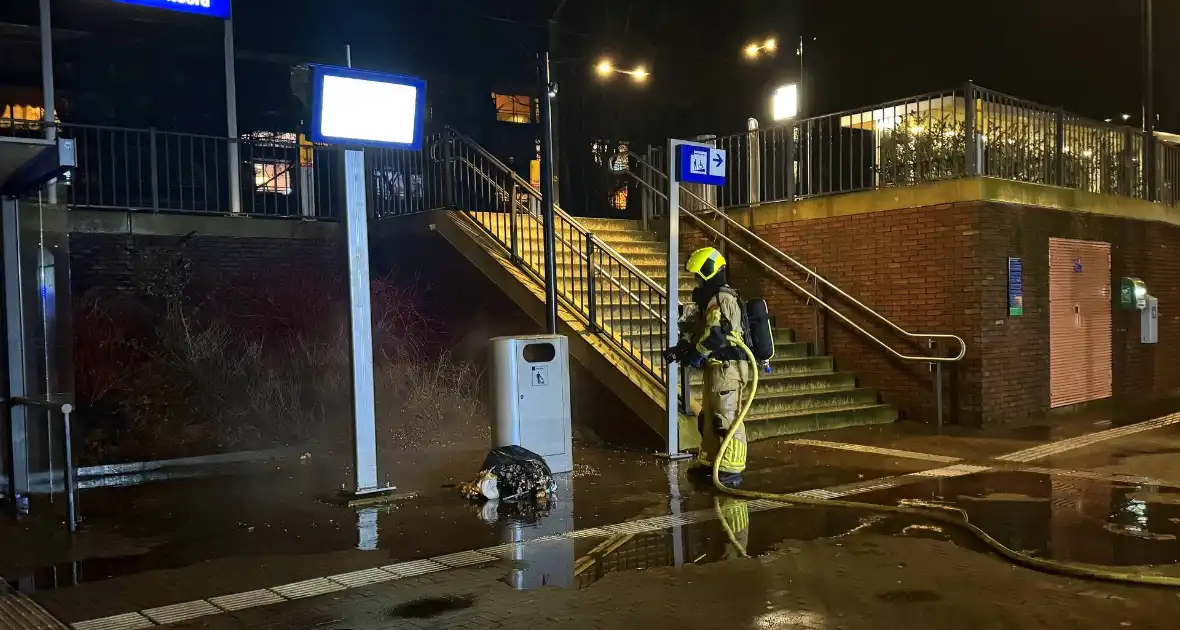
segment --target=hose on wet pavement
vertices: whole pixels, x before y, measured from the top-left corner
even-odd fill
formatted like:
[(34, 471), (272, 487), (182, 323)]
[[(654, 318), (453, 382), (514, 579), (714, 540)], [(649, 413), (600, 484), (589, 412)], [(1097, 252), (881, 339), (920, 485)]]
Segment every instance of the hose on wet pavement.
[(979, 527), (969, 522), (967, 513), (959, 507), (947, 507), (948, 511), (957, 513), (957, 517), (945, 513), (905, 506), (896, 506), (827, 499), (814, 499), (788, 493), (777, 493), (730, 488), (720, 482), (720, 454), (726, 452), (737, 430), (741, 428), (751, 407), (758, 388), (758, 363), (752, 351), (736, 335), (730, 335), (729, 341), (743, 350), (750, 361), (752, 377), (749, 394), (745, 396), (740, 411), (724, 437), (712, 465), (712, 481), (717, 491), (739, 498), (769, 500), (789, 504), (848, 509), (913, 516), (959, 528), (972, 534), (1000, 556), (1018, 565), (1045, 573), (1100, 581), (1171, 587), (1180, 587), (1180, 577), (1119, 570), (1111, 567), (1040, 558), (1011, 549), (998, 541)]

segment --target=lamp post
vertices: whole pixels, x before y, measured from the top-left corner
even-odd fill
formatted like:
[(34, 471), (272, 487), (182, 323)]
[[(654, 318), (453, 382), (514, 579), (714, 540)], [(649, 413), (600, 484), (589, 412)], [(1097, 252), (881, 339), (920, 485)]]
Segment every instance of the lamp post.
[(1145, 196), (1147, 201), (1156, 201), (1157, 194), (1156, 181), (1156, 169), (1154, 91), (1153, 36), (1153, 0), (1143, 0), (1142, 22), (1143, 34), (1143, 64), (1144, 82), (1143, 105), (1143, 128), (1146, 136), (1144, 144), (1145, 150), (1144, 172)]
[[(554, 182), (555, 143), (554, 138), (554, 104), (560, 87), (552, 80), (551, 66), (557, 63), (566, 63), (573, 60), (551, 62), (549, 52), (538, 56), (538, 70), (540, 97), (540, 122), (542, 130), (541, 165), (541, 199), (542, 203), (546, 300), (546, 329), (551, 334), (557, 334), (558, 330), (555, 243), (555, 219), (556, 193)], [(609, 59), (602, 58), (594, 68), (599, 77), (608, 78), (615, 73), (629, 75), (634, 83), (645, 83), (651, 75), (645, 66), (638, 65), (631, 69), (616, 68)]]
[[(771, 37), (764, 40), (748, 43), (743, 49), (744, 56), (753, 61), (761, 58), (774, 56), (778, 49), (777, 38)], [(804, 52), (805, 36), (800, 36), (795, 53), (798, 58), (798, 75), (796, 83), (797, 87), (795, 91), (796, 96), (795, 105), (795, 113), (789, 117), (795, 117), (802, 109), (802, 102), (800, 98), (803, 94), (804, 76)], [(812, 37), (811, 41), (816, 41), (817, 37)]]
[(556, 95), (557, 87), (551, 80), (549, 53), (545, 52), (539, 59), (540, 94), (540, 121), (542, 128), (541, 191), (543, 219), (544, 259), (546, 294), (546, 325), (548, 334), (557, 334), (558, 327), (556, 285), (555, 218), (555, 204), (553, 174), (553, 162), (555, 154), (553, 132), (553, 100)]

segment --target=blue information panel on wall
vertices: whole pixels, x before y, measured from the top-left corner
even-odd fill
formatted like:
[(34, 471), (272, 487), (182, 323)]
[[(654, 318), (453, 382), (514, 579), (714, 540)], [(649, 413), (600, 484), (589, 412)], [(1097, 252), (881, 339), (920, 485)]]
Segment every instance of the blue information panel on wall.
[(230, 19), (230, 6), (231, 0), (113, 0), (121, 3), (190, 13), (225, 19)]
[(1020, 317), (1023, 313), (1023, 277), (1022, 262), (1021, 258), (1011, 257), (1008, 260), (1008, 303), (1009, 315), (1015, 317)]
[(722, 186), (726, 184), (726, 151), (708, 146), (689, 144), (680, 144), (679, 149), (678, 161), (679, 165), (678, 172), (679, 180), (683, 183), (691, 183)]

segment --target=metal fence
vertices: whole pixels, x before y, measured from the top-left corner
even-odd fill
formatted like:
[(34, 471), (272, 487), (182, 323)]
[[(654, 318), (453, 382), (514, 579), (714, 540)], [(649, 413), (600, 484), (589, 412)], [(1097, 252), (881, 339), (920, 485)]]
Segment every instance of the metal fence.
[[(292, 134), (259, 134), (241, 139), (143, 129), (73, 124), (53, 125), (58, 137), (74, 140), (78, 167), (57, 182), (62, 201), (72, 207), (85, 209), (233, 215), (280, 218), (337, 219), (344, 202), (343, 161), (340, 147), (298, 143)], [(368, 148), (365, 153), (370, 211), (377, 217), (398, 216), (442, 207), (443, 180), (441, 163), (423, 151)], [(43, 123), (0, 119), (0, 135), (43, 138), (47, 127)], [(437, 142), (437, 135), (425, 140), (426, 147)]]
[[(629, 356), (649, 374), (660, 381), (666, 378), (666, 365), (662, 359), (667, 337), (667, 296), (664, 288), (558, 207), (554, 220), (557, 292), (560, 299), (586, 323), (590, 332), (595, 333)], [(460, 211), (507, 255), (511, 262), (542, 286), (545, 282), (543, 223), (540, 193), (520, 176), (477, 144), (452, 130), (440, 144), (430, 148), (431, 153), (443, 152), (446, 165), (447, 205)]]
[[(1066, 187), (1083, 191), (1137, 198), (1148, 198), (1145, 133), (1141, 129), (1097, 121), (967, 83), (960, 88), (932, 92), (898, 100), (708, 139), (710, 143), (728, 151), (727, 184), (716, 191), (718, 206), (727, 207), (909, 185), (977, 175)], [(1175, 207), (1180, 176), (1175, 162), (1179, 147), (1156, 140), (1156, 173), (1153, 199)], [(664, 148), (650, 149), (646, 157), (654, 164), (667, 163)]]

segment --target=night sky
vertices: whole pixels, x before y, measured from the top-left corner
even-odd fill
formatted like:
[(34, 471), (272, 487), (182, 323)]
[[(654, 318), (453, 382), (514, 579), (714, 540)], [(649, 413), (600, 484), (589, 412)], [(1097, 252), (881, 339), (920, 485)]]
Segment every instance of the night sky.
[[(727, 133), (743, 130), (747, 116), (767, 118), (767, 97), (774, 84), (798, 78), (795, 41), (806, 37), (805, 102), (808, 114), (831, 112), (957, 85), (969, 79), (993, 89), (1102, 119), (1129, 112), (1138, 123), (1141, 99), (1140, 3), (1134, 0), (992, 0), (970, 4), (914, 0), (897, 3), (862, 0), (566, 0), (555, 30), (555, 73), (562, 85), (561, 106), (590, 134), (650, 141), (672, 134)], [(290, 91), (289, 67), (302, 62), (344, 63), (344, 44), (352, 44), (355, 66), (419, 74), (430, 80), (435, 115), (467, 126), (491, 114), (486, 95), (492, 89), (521, 92), (534, 87), (534, 54), (545, 45), (547, 20), (561, 0), (491, 1), (469, 0), (235, 0), (241, 129), (292, 129), (304, 115)], [(209, 19), (126, 6), (105, 0), (53, 0), (57, 50), (56, 69), (64, 120), (216, 132), (224, 126), (221, 24)], [(38, 86), (36, 31), (11, 25), (36, 25), (36, 0), (4, 0), (0, 5), (0, 49), (0, 100), (13, 100)], [(1180, 22), (1180, 1), (1156, 0), (1156, 104), (1163, 130), (1180, 130), (1180, 42), (1174, 35)], [(654, 73), (649, 84), (638, 88), (621, 77), (604, 85), (589, 70), (603, 52), (625, 65), (644, 64)], [(776, 36), (782, 44), (776, 57), (751, 64), (741, 54), (747, 40)]]

